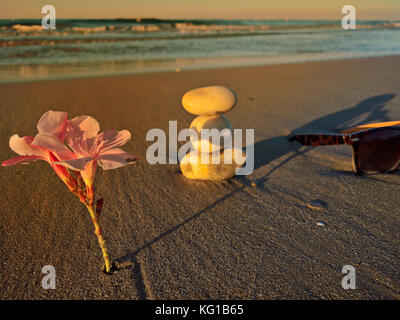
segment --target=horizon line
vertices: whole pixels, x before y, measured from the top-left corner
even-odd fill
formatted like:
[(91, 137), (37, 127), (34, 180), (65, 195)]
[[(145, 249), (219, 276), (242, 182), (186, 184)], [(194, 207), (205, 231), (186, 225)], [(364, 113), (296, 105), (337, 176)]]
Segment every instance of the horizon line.
[[(119, 18), (105, 18), (101, 17), (93, 18), (74, 18), (68, 17), (70, 18), (57, 18), (57, 20), (158, 20), (162, 21), (177, 20), (207, 20), (211, 21), (220, 20), (249, 20), (260, 21), (264, 20), (271, 21), (328, 21), (341, 21), (341, 19), (319, 19), (309, 18), (305, 19), (289, 18), (275, 18), (271, 19), (265, 18), (165, 18), (147, 17), (125, 18), (117, 17)], [(362, 19), (357, 19), (357, 21), (380, 21), (385, 20), (396, 21), (400, 21), (400, 18), (393, 19), (387, 18), (383, 19), (371, 18), (366, 18)], [(1, 18), (0, 16), (0, 20), (42, 20), (43, 17), (39, 18), (38, 17), (32, 18), (34, 17), (26, 18)]]

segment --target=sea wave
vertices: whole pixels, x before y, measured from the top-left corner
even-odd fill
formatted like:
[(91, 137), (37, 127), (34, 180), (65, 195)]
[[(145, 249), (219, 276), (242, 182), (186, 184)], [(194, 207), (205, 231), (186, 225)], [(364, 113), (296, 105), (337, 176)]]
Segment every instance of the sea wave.
[(41, 25), (28, 25), (14, 24), (16, 25), (12, 25), (10, 29), (12, 30), (16, 30), (18, 32), (35, 32), (42, 31), (43, 29)]
[[(337, 21), (323, 20), (319, 21), (303, 20), (170, 20), (148, 19), (121, 19), (103, 20), (99, 19), (91, 20), (75, 20), (57, 19), (57, 30), (70, 33), (81, 33), (88, 34), (93, 33), (122, 32), (169, 32), (192, 33), (209, 33), (216, 32), (220, 33), (241, 32), (260, 32), (268, 30), (323, 29), (336, 29), (341, 28), (341, 21)], [(5, 32), (28, 33), (42, 31), (40, 20), (0, 20), (0, 32)], [(357, 21), (357, 28), (362, 29), (400, 29), (400, 21)]]
[(147, 19), (81, 20), (57, 19), (56, 30), (42, 30), (40, 20), (0, 20), (0, 65), (33, 65), (71, 63), (85, 64), (91, 62), (118, 61), (141, 61), (141, 63), (159, 59), (171, 59), (268, 56), (277, 57), (284, 55), (302, 56), (319, 54), (338, 55), (352, 55), (367, 54), (373, 56), (377, 54), (400, 53), (400, 21), (358, 21), (357, 28), (362, 30), (352, 31), (342, 30), (341, 21), (273, 20), (169, 20)]
[[(277, 20), (174, 20), (140, 19), (89, 20), (67, 20), (59, 19), (56, 25), (56, 30), (43, 30), (38, 20), (0, 20), (0, 47), (7, 47), (37, 45), (42, 45), (92, 43), (96, 42), (103, 43), (109, 42), (159, 40), (196, 39), (226, 37), (255, 36), (283, 34), (285, 33), (318, 32), (322, 30), (338, 30), (342, 28), (340, 21)], [(357, 25), (358, 29), (367, 30), (400, 30), (400, 21), (359, 21)]]
[(99, 26), (101, 27), (73, 27), (72, 30), (76, 32), (86, 33), (97, 32), (103, 32), (107, 30), (108, 29), (104, 26)]

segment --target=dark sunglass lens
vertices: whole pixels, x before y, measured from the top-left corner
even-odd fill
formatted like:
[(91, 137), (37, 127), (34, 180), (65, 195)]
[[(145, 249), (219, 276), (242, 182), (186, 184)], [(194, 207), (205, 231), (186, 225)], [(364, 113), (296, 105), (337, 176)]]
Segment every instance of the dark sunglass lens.
[(362, 136), (359, 143), (358, 154), (358, 167), (365, 171), (369, 171), (388, 172), (396, 169), (400, 162), (400, 130), (388, 129), (389, 130), (384, 130)]

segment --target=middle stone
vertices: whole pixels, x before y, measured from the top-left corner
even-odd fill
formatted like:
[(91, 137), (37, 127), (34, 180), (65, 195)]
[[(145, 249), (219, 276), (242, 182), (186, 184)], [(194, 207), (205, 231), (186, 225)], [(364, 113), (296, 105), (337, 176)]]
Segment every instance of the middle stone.
[(215, 116), (199, 116), (194, 119), (190, 126), (190, 128), (196, 131), (197, 135), (195, 136), (191, 136), (190, 140), (194, 149), (195, 149), (199, 152), (206, 153), (211, 153), (219, 151), (224, 148), (224, 142), (231, 146), (232, 140), (232, 127), (230, 121), (222, 115), (217, 115)]

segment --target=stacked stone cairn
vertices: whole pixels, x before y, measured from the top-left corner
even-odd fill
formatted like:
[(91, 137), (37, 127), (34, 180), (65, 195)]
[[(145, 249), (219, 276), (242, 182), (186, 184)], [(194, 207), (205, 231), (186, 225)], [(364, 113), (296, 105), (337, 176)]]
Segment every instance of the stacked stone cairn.
[[(209, 86), (188, 91), (182, 98), (182, 105), (186, 111), (197, 116), (193, 121), (189, 127), (197, 134), (190, 137), (193, 150), (185, 155), (180, 164), (181, 170), (184, 176), (190, 179), (205, 180), (221, 180), (230, 178), (234, 176), (237, 168), (243, 167), (246, 157), (242, 150), (233, 147), (233, 133), (230, 121), (221, 114), (230, 110), (236, 105), (237, 99), (236, 95), (233, 90), (223, 86)], [(202, 130), (207, 129), (212, 133), (212, 129), (217, 129), (220, 134), (217, 140), (206, 135), (202, 137)], [(224, 150), (224, 140), (229, 140), (230, 147)], [(219, 161), (215, 162), (216, 157)]]

